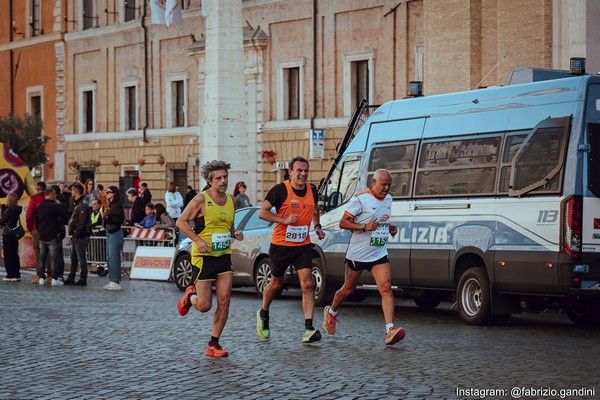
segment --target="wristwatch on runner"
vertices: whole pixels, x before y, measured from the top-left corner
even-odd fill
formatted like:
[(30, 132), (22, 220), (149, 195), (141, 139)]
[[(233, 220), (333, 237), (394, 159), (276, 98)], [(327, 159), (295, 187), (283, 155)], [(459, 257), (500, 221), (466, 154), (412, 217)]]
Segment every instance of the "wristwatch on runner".
[(361, 225), (361, 229), (364, 233), (366, 229), (366, 224), (362, 223)]

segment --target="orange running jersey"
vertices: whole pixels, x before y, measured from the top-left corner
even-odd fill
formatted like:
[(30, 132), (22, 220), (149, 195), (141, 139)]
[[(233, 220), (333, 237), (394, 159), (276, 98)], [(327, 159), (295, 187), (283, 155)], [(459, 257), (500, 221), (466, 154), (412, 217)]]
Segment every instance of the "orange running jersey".
[(276, 245), (291, 246), (298, 246), (310, 244), (309, 230), (315, 210), (315, 204), (311, 186), (310, 184), (306, 184), (307, 189), (306, 194), (302, 197), (296, 196), (289, 180), (284, 182), (287, 190), (287, 198), (279, 209), (277, 215), (283, 218), (287, 218), (291, 214), (296, 214), (299, 216), (297, 222), (292, 225), (281, 224), (277, 223), (273, 231), (271, 243)]

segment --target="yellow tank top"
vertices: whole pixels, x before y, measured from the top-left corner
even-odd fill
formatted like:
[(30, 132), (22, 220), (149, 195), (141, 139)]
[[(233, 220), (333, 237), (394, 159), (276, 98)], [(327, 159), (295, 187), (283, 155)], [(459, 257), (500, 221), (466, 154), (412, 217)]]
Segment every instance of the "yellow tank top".
[(210, 249), (208, 253), (200, 253), (195, 242), (192, 245), (192, 258), (203, 256), (213, 256), (217, 257), (226, 254), (231, 254), (231, 230), (234, 220), (234, 214), (235, 210), (232, 197), (226, 192), (226, 202), (224, 206), (217, 205), (206, 192), (202, 192), (205, 201), (204, 222), (204, 228), (197, 234), (201, 239), (207, 243)]

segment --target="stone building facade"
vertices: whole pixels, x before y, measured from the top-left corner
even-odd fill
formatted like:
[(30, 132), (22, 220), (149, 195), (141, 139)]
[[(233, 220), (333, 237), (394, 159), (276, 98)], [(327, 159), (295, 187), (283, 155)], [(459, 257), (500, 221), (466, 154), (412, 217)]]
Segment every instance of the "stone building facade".
[[(600, 14), (600, 7), (592, 0), (361, 0), (243, 0), (245, 101), (247, 110), (246, 179), (240, 170), (231, 176), (233, 182), (245, 178), (253, 204), (263, 199), (267, 189), (282, 179), (286, 161), (299, 154), (310, 159), (309, 130), (324, 130), (324, 158), (311, 158), (311, 180), (317, 182), (327, 171), (353, 111), (363, 97), (372, 105), (406, 96), (408, 81), (423, 80), (425, 95), (506, 84), (513, 67), (566, 68), (570, 56), (588, 57), (588, 70), (600, 70), (599, 30), (591, 21)], [(52, 69), (66, 72), (64, 81), (57, 80), (53, 91), (64, 91), (64, 96), (55, 95), (57, 109), (55, 125), (64, 128), (57, 141), (66, 141), (65, 180), (92, 176), (98, 183), (130, 185), (137, 178), (147, 182), (159, 200), (169, 181), (201, 188), (198, 167), (205, 161), (201, 157), (206, 58), (205, 18), (200, 0), (184, 0), (183, 24), (168, 27), (151, 23), (149, 0), (65, 0), (60, 19), (66, 34), (53, 50)], [(260, 157), (265, 149), (275, 151), (275, 161)], [(229, 160), (235, 166), (239, 152)]]

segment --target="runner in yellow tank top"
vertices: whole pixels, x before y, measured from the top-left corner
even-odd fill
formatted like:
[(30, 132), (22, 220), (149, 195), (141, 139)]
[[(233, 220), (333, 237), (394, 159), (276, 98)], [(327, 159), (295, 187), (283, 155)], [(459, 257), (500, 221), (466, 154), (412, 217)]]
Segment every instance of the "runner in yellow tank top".
[[(192, 306), (202, 313), (210, 311), (212, 304), (212, 283), (214, 282), (217, 294), (217, 307), (213, 321), (212, 335), (206, 350), (206, 356), (225, 357), (229, 354), (219, 345), (219, 339), (228, 318), (232, 284), (231, 249), (231, 239), (243, 240), (243, 232), (234, 230), (234, 212), (237, 201), (227, 192), (229, 164), (221, 161), (211, 161), (202, 166), (201, 171), (203, 178), (212, 186), (207, 190), (199, 194), (192, 199), (178, 219), (176, 225), (192, 242), (193, 285), (188, 287), (178, 303), (178, 310), (181, 316), (186, 315)], [(190, 222), (195, 220), (194, 230), (190, 227)]]

